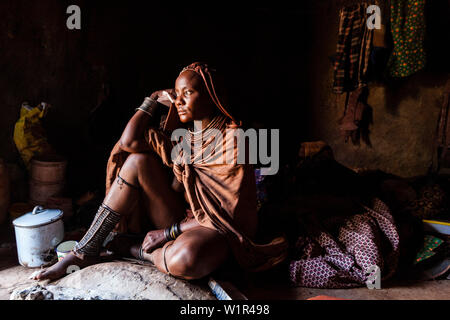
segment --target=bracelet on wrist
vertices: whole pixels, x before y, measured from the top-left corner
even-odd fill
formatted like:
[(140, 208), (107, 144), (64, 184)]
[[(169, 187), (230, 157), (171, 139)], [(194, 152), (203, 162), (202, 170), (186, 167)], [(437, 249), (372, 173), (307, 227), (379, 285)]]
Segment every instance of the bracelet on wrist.
[(164, 234), (166, 241), (168, 241), (172, 240), (170, 234), (170, 228), (171, 227), (167, 228), (164, 230)]
[(176, 223), (169, 227), (164, 230), (164, 235), (167, 241), (175, 240), (182, 232), (181, 231), (180, 224), (178, 223)]
[(150, 116), (153, 116), (158, 106), (158, 104), (156, 100), (146, 97), (148, 98), (145, 98), (143, 103), (137, 109), (136, 107), (136, 111), (138, 110), (142, 111)]

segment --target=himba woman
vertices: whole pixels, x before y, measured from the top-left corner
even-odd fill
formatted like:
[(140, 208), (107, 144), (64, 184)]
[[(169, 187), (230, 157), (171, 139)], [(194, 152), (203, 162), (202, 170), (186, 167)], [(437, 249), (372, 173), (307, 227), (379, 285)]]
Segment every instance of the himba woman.
[[(154, 229), (147, 233), (141, 244), (128, 246), (127, 251), (136, 258), (152, 262), (161, 272), (185, 279), (197, 279), (208, 275), (229, 259), (233, 259), (246, 270), (265, 270), (283, 261), (287, 254), (287, 243), (284, 237), (277, 238), (266, 244), (256, 244), (254, 238), (257, 230), (256, 189), (253, 167), (247, 163), (221, 161), (229, 151), (235, 155), (236, 144), (232, 132), (241, 126), (224, 107), (218, 96), (220, 87), (216, 88), (215, 71), (206, 64), (197, 62), (185, 67), (180, 73), (175, 83), (175, 89), (165, 91), (172, 95), (172, 100), (163, 131), (150, 125), (159, 105), (157, 101), (164, 100), (164, 90), (157, 91), (145, 100), (128, 123), (119, 141), (112, 151), (107, 167), (106, 195), (89, 229), (71, 253), (58, 263), (36, 275), (35, 279), (55, 279), (65, 275), (68, 266), (75, 265), (81, 268), (100, 262), (99, 257), (103, 242), (113, 229), (127, 232), (133, 217), (130, 212), (139, 204), (143, 205)], [(182, 150), (177, 150), (174, 162), (171, 157), (175, 144), (167, 133), (183, 125), (189, 128), (183, 138), (188, 144), (200, 146), (189, 156)], [(214, 144), (210, 132), (223, 132), (223, 141)]]

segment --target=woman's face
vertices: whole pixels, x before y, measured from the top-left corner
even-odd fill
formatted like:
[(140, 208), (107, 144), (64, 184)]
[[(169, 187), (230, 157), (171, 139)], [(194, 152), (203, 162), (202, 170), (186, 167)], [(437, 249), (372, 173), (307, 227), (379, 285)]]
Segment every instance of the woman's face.
[(194, 72), (189, 70), (181, 73), (177, 79), (175, 85), (176, 98), (175, 103), (181, 123), (186, 123), (195, 120), (202, 120), (207, 117), (208, 117), (215, 111), (215, 107), (208, 93), (207, 93), (201, 77)]

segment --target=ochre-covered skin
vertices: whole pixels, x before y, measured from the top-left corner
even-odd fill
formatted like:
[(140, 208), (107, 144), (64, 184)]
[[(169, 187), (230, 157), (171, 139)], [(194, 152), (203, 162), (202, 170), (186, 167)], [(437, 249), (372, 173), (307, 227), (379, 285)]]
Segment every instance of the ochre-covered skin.
[[(262, 270), (267, 269), (283, 261), (287, 253), (287, 240), (280, 237), (267, 244), (259, 245), (252, 241), (257, 229), (256, 202), (256, 188), (253, 167), (249, 164), (228, 163), (224, 160), (208, 161), (208, 156), (199, 160), (195, 152), (191, 158), (192, 162), (175, 161), (175, 166), (171, 158), (171, 152), (174, 145), (167, 133), (149, 127), (150, 118), (146, 113), (138, 111), (129, 122), (120, 140), (112, 150), (107, 166), (106, 196), (103, 203), (123, 216), (116, 229), (122, 232), (128, 231), (136, 217), (136, 207), (142, 202), (155, 230), (149, 231), (142, 244), (134, 244), (127, 250), (137, 257), (141, 248), (142, 258), (153, 262), (160, 271), (185, 279), (201, 278), (212, 272), (232, 255), (241, 266), (251, 270)], [(208, 67), (203, 64), (195, 63), (182, 70), (176, 81), (174, 90), (166, 90), (177, 95), (172, 108), (176, 108), (181, 123), (193, 123), (193, 130), (197, 131), (209, 125), (223, 133), (228, 132), (223, 137), (224, 143), (215, 145), (214, 150), (216, 154), (222, 151), (222, 157), (226, 156), (228, 150), (234, 153), (236, 147), (232, 133), (239, 125), (224, 108), (217, 96)], [(37, 279), (61, 277), (69, 264), (84, 266), (97, 262), (93, 257), (79, 258), (72, 254), (36, 277)], [(174, 240), (166, 241), (164, 234), (164, 229), (181, 220), (181, 235)], [(162, 91), (156, 91), (150, 98), (158, 99)], [(166, 167), (173, 168), (173, 175), (167, 174)], [(118, 173), (129, 184), (124, 184), (117, 177)], [(186, 215), (186, 199), (190, 211), (190, 215)], [(115, 241), (122, 246), (121, 252), (126, 241)], [(190, 133), (185, 137), (192, 138), (195, 134)], [(207, 143), (202, 144), (201, 153)], [(129, 183), (140, 188), (130, 187)]]

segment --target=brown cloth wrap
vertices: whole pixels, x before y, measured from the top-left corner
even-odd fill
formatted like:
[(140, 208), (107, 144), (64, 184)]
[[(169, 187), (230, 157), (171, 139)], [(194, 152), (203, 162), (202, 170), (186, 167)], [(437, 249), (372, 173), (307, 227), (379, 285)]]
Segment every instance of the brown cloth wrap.
[[(181, 151), (174, 164), (171, 159), (171, 153), (175, 143), (163, 132), (153, 128), (149, 128), (146, 138), (151, 148), (161, 159), (164, 165), (172, 168), (177, 180), (183, 184), (186, 192), (193, 215), (200, 225), (216, 230), (227, 238), (230, 247), (237, 262), (244, 268), (251, 271), (261, 271), (266, 270), (280, 263), (286, 258), (288, 245), (286, 238), (279, 237), (266, 244), (255, 244), (251, 238), (255, 234), (257, 222), (256, 209), (256, 187), (253, 167), (249, 164), (225, 164), (224, 157), (228, 154), (226, 149), (236, 156), (236, 147), (233, 136), (231, 127), (225, 123), (220, 127), (221, 132), (227, 131), (222, 143), (215, 143), (213, 151), (199, 160), (198, 153), (194, 153), (191, 164), (184, 163)], [(108, 192), (129, 153), (120, 149), (118, 142), (112, 150), (107, 166), (106, 192)], [(200, 147), (203, 152), (210, 143), (207, 141)], [(211, 161), (218, 154), (222, 156)]]

